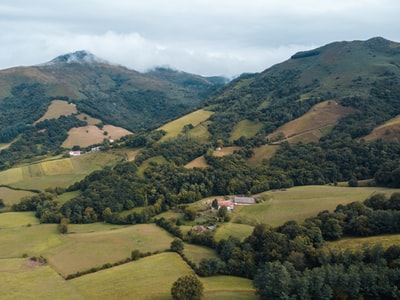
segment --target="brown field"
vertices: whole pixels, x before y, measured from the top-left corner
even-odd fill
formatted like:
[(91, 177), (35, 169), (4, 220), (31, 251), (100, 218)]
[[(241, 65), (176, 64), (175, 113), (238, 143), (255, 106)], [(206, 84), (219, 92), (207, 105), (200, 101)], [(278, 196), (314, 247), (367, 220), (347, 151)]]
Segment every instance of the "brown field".
[[(131, 132), (125, 129), (111, 125), (106, 125), (101, 129), (94, 125), (87, 125), (87, 126), (76, 128), (72, 128), (68, 133), (68, 138), (63, 142), (62, 147), (69, 149), (76, 145), (83, 147), (87, 147), (94, 144), (99, 144), (103, 142), (104, 138), (110, 138), (115, 140), (120, 138), (126, 135), (132, 134)], [(108, 135), (103, 135), (106, 131)]]
[(382, 139), (389, 142), (398, 141), (400, 140), (400, 116), (397, 117), (376, 128), (368, 135), (363, 138), (364, 139), (368, 141), (376, 140), (378, 139)]
[[(355, 111), (354, 109), (341, 106), (334, 99), (317, 104), (308, 112), (304, 115), (284, 125), (271, 134), (267, 138), (273, 140), (288, 141), (294, 143), (301, 141), (308, 142), (317, 141), (323, 136), (323, 128), (334, 124), (342, 117)], [(283, 140), (279, 137), (282, 136)]]
[(56, 119), (62, 116), (67, 116), (78, 113), (77, 112), (76, 105), (62, 100), (53, 100), (49, 106), (47, 112), (38, 120), (35, 123), (48, 119)]

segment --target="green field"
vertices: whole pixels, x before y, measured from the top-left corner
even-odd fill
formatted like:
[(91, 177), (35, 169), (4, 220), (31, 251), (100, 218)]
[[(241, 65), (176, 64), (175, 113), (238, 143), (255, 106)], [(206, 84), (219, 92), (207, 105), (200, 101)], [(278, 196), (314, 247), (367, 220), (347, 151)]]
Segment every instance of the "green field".
[(345, 237), (337, 241), (330, 242), (326, 242), (325, 247), (326, 249), (341, 250), (341, 251), (347, 249), (356, 250), (361, 249), (368, 246), (373, 246), (379, 244), (386, 248), (392, 245), (400, 245), (400, 234), (395, 234), (391, 235), (385, 235), (368, 237), (364, 237), (360, 238), (360, 237), (355, 238), (351, 237)]
[(254, 137), (258, 131), (262, 128), (262, 124), (260, 123), (253, 122), (249, 120), (243, 120), (238, 123), (235, 126), (232, 132), (230, 139), (232, 141), (236, 140), (243, 136), (243, 137), (250, 138)]
[(193, 131), (197, 126), (202, 127), (201, 123), (207, 120), (214, 112), (203, 110), (197, 110), (178, 119), (168, 123), (158, 129), (168, 132), (160, 141), (164, 141), (168, 139), (178, 137), (178, 135), (182, 134), (182, 131), (185, 125), (191, 124), (194, 128), (192, 129), (193, 133), (192, 134), (197, 136), (201, 133), (204, 133), (204, 129), (198, 129), (199, 132)]
[[(103, 152), (98, 152), (96, 153), (88, 153), (77, 157), (48, 160), (42, 162), (19, 167), (0, 172), (0, 185), (6, 185), (17, 188), (26, 189), (35, 189), (44, 190), (49, 187), (66, 187), (82, 179), (87, 175), (96, 170), (98, 170), (107, 165), (113, 165), (122, 158), (116, 155), (110, 154)], [(15, 199), (4, 197), (6, 203), (11, 202), (15, 203)]]
[(213, 258), (217, 257), (217, 254), (215, 250), (210, 248), (196, 245), (192, 244), (185, 243), (184, 246), (184, 250), (183, 252), (188, 259), (193, 262), (197, 264), (199, 264), (202, 258), (206, 259)]
[(254, 149), (254, 155), (247, 160), (248, 163), (252, 166), (257, 166), (261, 164), (264, 159), (270, 159), (276, 152), (279, 148), (281, 146), (277, 145), (264, 145)]
[(301, 187), (296, 187), (284, 190), (270, 191), (264, 194), (266, 201), (257, 205), (245, 206), (236, 206), (233, 218), (233, 222), (254, 225), (258, 223), (265, 223), (274, 226), (278, 226), (289, 220), (294, 220), (301, 222), (307, 218), (315, 215), (324, 210), (334, 210), (340, 204), (344, 204), (356, 201), (362, 201), (368, 198), (372, 193), (377, 192), (385, 193), (389, 195), (394, 192), (400, 190), (371, 187), (359, 187), (355, 188), (328, 186), (305, 186)]
[(87, 270), (93, 267), (100, 267), (107, 263), (115, 263), (131, 256), (131, 252), (136, 249), (143, 253), (159, 251), (164, 251), (168, 249), (173, 238), (167, 232), (153, 224), (138, 225), (105, 230), (97, 230), (93, 232), (84, 232), (78, 233), (71, 225), (70, 231), (75, 233), (64, 236), (67, 240), (60, 245), (47, 250), (43, 254), (48, 260), (50, 265), (59, 273), (65, 276), (81, 271)]
[(238, 277), (228, 276), (215, 276), (211, 277), (200, 278), (204, 286), (205, 294), (204, 292), (205, 299), (222, 300), (257, 299), (261, 299), (255, 294), (255, 290), (252, 285), (252, 281), (248, 279)]
[(19, 203), (22, 198), (31, 196), (35, 195), (35, 193), (27, 191), (15, 190), (4, 187), (0, 187), (0, 199), (3, 199), (4, 203), (6, 206), (10, 206), (16, 203)]
[(243, 224), (239, 224), (230, 222), (228, 223), (224, 223), (218, 227), (216, 231), (215, 238), (215, 240), (219, 241), (223, 239), (227, 239), (230, 236), (236, 237), (240, 240), (244, 240), (246, 237), (250, 236), (253, 231), (254, 227), (249, 225)]

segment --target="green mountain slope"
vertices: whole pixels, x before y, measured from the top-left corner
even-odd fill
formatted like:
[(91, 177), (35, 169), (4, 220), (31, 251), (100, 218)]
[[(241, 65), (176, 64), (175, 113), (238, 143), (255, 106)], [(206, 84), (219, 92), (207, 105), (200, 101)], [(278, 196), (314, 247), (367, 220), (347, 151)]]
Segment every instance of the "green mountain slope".
[(231, 134), (236, 124), (243, 120), (247, 120), (262, 125), (254, 136), (262, 139), (267, 135), (273, 132), (280, 126), (304, 115), (316, 104), (328, 100), (335, 100), (338, 104), (356, 109), (356, 113), (339, 120), (339, 126), (341, 134), (347, 134), (354, 138), (368, 134), (372, 129), (400, 114), (399, 96), (400, 92), (398, 79), (400, 75), (400, 44), (377, 37), (366, 41), (336, 42), (316, 49), (295, 54), (288, 60), (272, 67), (258, 74), (246, 74), (233, 81), (216, 97), (210, 99), (207, 103), (216, 113), (210, 118), (214, 122), (208, 127), (215, 139), (223, 139), (228, 142)]
[[(203, 77), (182, 72), (166, 71), (162, 72), (156, 71), (144, 74), (119, 66), (109, 64), (85, 51), (80, 51), (60, 56), (48, 63), (37, 66), (12, 68), (0, 71), (0, 142), (9, 141), (41, 117), (52, 99), (67, 99), (77, 105), (78, 110), (100, 119), (106, 123), (122, 127), (135, 132), (154, 128), (170, 120), (180, 116), (202, 105), (204, 100), (223, 84), (223, 80), (208, 79)], [(163, 72), (163, 76), (157, 75)]]

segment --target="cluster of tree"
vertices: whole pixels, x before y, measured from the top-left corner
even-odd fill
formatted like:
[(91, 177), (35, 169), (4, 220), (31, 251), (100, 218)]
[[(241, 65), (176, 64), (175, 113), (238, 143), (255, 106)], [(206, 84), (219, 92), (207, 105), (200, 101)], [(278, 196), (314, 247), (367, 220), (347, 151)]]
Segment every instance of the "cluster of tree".
[(371, 260), (367, 253), (357, 253), (357, 257), (354, 255), (348, 256), (349, 262), (335, 262), (327, 263), (320, 267), (299, 271), (289, 262), (282, 263), (278, 261), (272, 262), (267, 262), (259, 268), (254, 279), (254, 285), (262, 299), (398, 299), (400, 296), (400, 273), (397, 268), (390, 267), (384, 257), (386, 253), (381, 251), (373, 255), (377, 255)]
[(353, 178), (359, 179), (369, 179), (375, 177), (378, 184), (389, 185), (395, 187), (400, 186), (396, 175), (399, 170), (395, 163), (398, 159), (398, 153), (400, 153), (400, 142), (394, 142), (388, 143), (381, 140), (370, 142), (358, 142), (349, 138), (345, 138), (341, 140), (324, 140), (318, 143), (299, 143), (295, 145), (291, 145), (287, 143), (283, 143), (278, 151), (269, 161), (269, 168), (273, 170), (277, 170), (285, 174), (292, 180), (294, 185), (303, 185), (332, 183), (340, 181), (348, 181)]
[(25, 83), (12, 87), (11, 96), (0, 100), (0, 142), (9, 142), (14, 139), (17, 135), (21, 133), (37, 120), (44, 114), (51, 99), (47, 97), (46, 98), (44, 85), (37, 83), (32, 84)]

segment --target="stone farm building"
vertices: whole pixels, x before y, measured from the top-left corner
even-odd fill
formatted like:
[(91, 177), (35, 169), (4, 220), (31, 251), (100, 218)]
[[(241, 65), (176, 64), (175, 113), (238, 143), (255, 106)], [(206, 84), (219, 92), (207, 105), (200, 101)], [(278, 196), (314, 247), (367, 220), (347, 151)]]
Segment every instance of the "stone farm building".
[(236, 205), (249, 205), (256, 204), (255, 198), (251, 197), (242, 197), (236, 196), (235, 198), (234, 196), (233, 203)]

